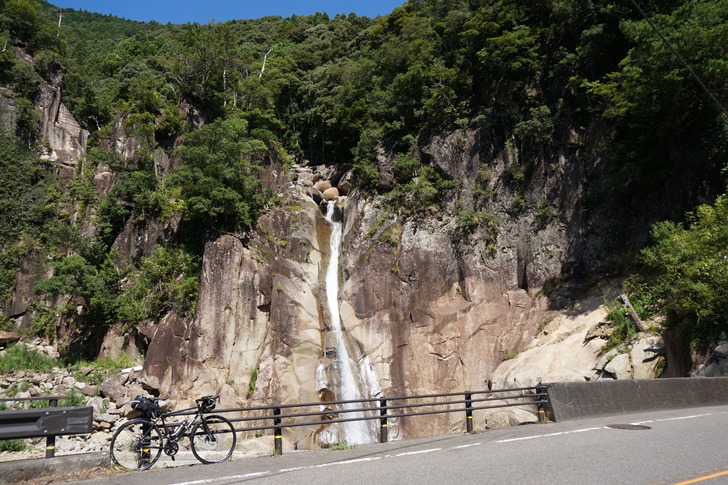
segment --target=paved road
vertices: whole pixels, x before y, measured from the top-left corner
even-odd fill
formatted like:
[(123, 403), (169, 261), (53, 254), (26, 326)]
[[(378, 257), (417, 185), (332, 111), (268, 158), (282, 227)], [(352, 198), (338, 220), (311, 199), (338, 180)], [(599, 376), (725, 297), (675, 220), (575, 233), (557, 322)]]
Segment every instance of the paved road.
[(80, 483), (86, 484), (117, 483), (128, 485), (327, 484), (466, 484), (470, 483), (515, 484), (557, 484), (562, 485), (609, 484), (650, 485), (699, 483), (703, 485), (728, 484), (728, 406), (639, 414), (634, 414), (543, 425), (530, 425), (469, 435), (455, 435), (366, 446), (337, 451), (297, 452), (278, 457), (243, 458), (219, 465), (200, 465), (117, 475)]

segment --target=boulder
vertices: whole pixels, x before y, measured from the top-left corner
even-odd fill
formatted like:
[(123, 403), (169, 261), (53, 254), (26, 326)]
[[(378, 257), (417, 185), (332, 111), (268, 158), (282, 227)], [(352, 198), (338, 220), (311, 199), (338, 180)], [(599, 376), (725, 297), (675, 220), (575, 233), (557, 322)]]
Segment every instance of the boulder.
[(650, 336), (639, 339), (632, 347), (631, 354), (631, 359), (634, 379), (650, 379), (660, 377), (657, 373), (664, 359), (665, 350), (664, 343), (661, 337), (655, 336)]
[(17, 333), (3, 330), (0, 330), (0, 345), (4, 346), (5, 345), (19, 341), (21, 337)]
[(323, 198), (328, 201), (332, 200), (336, 200), (339, 196), (339, 190), (335, 187), (331, 187), (323, 192)]
[(633, 377), (630, 356), (626, 353), (620, 353), (610, 360), (604, 368), (605, 371), (611, 373), (617, 380), (626, 379), (630, 379)]
[(717, 377), (728, 376), (728, 343), (725, 342), (718, 345), (706, 362), (697, 370), (696, 375), (700, 377)]
[(341, 195), (349, 195), (350, 192), (353, 186), (354, 180), (354, 172), (349, 169), (342, 177), (339, 181), (337, 185), (338, 190)]
[(328, 180), (320, 180), (314, 184), (313, 188), (323, 193), (327, 190), (332, 188), (332, 183)]
[[(476, 415), (476, 421), (474, 424), (477, 429), (497, 429), (520, 425), (537, 423), (538, 419), (535, 408), (531, 410), (518, 407), (507, 407), (503, 408), (498, 408), (480, 411)], [(488, 402), (488, 405), (497, 405), (499, 401)]]

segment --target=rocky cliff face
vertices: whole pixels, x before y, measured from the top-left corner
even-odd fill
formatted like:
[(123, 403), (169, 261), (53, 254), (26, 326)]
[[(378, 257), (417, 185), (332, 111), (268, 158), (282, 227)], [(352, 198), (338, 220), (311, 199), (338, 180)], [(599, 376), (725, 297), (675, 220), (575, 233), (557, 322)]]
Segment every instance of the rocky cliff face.
[[(339, 176), (319, 167), (294, 170), (295, 183), (285, 190), (285, 203), (260, 219), (258, 229), (247, 245), (229, 235), (206, 244), (197, 316), (189, 322), (170, 317), (162, 322), (151, 340), (144, 371), (158, 380), (163, 393), (175, 396), (223, 389), (223, 394), (237, 404), (273, 402), (317, 402), (335, 394), (316, 374), (317, 369), (329, 365), (329, 321), (324, 294), (330, 230), (316, 201), (335, 199), (344, 227), (340, 272), (339, 310), (344, 330), (352, 338), (355, 355), (366, 360), (380, 387), (372, 392), (387, 395), (447, 392), (486, 388), (499, 364), (528, 346), (549, 309), (549, 301), (538, 293), (547, 279), (557, 277), (573, 252), (567, 226), (577, 227), (584, 222), (575, 218), (567, 225), (556, 218), (539, 224), (532, 208), (513, 216), (509, 207), (493, 205), (501, 223), (496, 241), (491, 240), (483, 227), (465, 233), (455, 219), (455, 206), (448, 212), (404, 220), (387, 206), (385, 197), (366, 197), (344, 185), (334, 193)], [(516, 163), (506, 150), (495, 152), (492, 144), (482, 149), (482, 134), (467, 132), (432, 140), (424, 154), (466, 188), (471, 187), (486, 155), (494, 173), (489, 184), (505, 192), (512, 190), (501, 183), (509, 164)], [(580, 199), (557, 188), (575, 175), (568, 159), (561, 157), (562, 168), (529, 177), (523, 193), (529, 208), (548, 197), (564, 209), (562, 218), (577, 213)], [(400, 423), (399, 432), (408, 437), (461, 427), (460, 419), (443, 416), (422, 423)], [(287, 438), (297, 443), (310, 438), (293, 430)], [(320, 178), (333, 184), (318, 184)]]
[[(38, 138), (43, 141), (39, 158), (51, 164), (54, 172), (60, 181), (65, 183), (74, 178), (82, 167), (86, 152), (86, 133), (78, 124), (61, 100), (61, 91), (62, 77), (58, 66), (58, 71), (52, 74), (50, 81), (41, 83), (34, 108), (40, 122)], [(31, 315), (27, 313), (31, 303), (38, 299), (32, 290), (36, 283), (51, 274), (44, 257), (31, 250), (26, 256), (16, 274), (16, 282), (10, 298), (3, 302), (3, 313), (7, 316), (16, 319), (20, 327), (28, 327), (31, 323)], [(0, 85), (0, 132), (14, 133), (19, 117), (18, 103), (12, 90)], [(32, 64), (33, 60), (20, 50), (19, 56)], [(70, 219), (75, 222), (83, 216), (74, 213)]]

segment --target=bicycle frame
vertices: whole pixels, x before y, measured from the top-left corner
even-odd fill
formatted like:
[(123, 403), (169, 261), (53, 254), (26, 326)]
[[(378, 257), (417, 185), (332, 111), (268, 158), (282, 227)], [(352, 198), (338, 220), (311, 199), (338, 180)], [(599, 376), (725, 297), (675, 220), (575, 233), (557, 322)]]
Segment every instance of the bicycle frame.
[[(154, 422), (163, 432), (163, 438), (168, 439), (172, 439), (176, 441), (186, 436), (188, 431), (194, 426), (194, 424), (202, 420), (202, 415), (196, 407), (190, 407), (184, 409), (172, 411), (167, 413), (162, 413)], [(186, 423), (184, 428), (181, 433), (176, 433), (178, 426), (182, 424), (184, 420), (181, 422), (177, 422), (167, 423), (166, 418), (178, 416), (188, 416), (193, 415), (193, 419)], [(190, 413), (190, 411), (195, 411), (195, 413)]]

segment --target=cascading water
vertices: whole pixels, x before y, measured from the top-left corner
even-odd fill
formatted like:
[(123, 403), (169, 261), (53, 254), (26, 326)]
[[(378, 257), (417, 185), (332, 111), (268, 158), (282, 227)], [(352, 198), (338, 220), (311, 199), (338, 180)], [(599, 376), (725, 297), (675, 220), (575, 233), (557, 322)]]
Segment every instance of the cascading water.
[[(372, 383), (371, 366), (367, 357), (362, 355), (355, 361), (351, 358), (347, 343), (347, 338), (342, 325), (339, 310), (338, 294), (339, 290), (339, 256), (343, 231), (341, 222), (334, 221), (334, 201), (328, 201), (325, 219), (332, 229), (330, 240), (330, 257), (326, 275), (326, 289), (327, 303), (331, 320), (331, 328), (335, 336), (336, 344), (336, 367), (339, 373), (340, 387), (340, 395), (336, 397), (341, 400), (355, 400), (369, 397), (373, 386), (378, 386), (377, 382)], [(352, 421), (343, 423), (346, 442), (351, 445), (370, 443), (374, 441), (375, 433), (370, 421)], [(342, 413), (341, 418), (362, 417), (362, 412)], [(348, 409), (361, 408), (361, 404), (345, 404), (343, 408)]]

